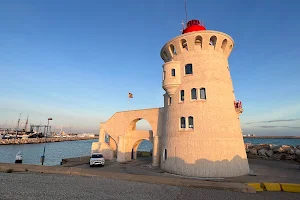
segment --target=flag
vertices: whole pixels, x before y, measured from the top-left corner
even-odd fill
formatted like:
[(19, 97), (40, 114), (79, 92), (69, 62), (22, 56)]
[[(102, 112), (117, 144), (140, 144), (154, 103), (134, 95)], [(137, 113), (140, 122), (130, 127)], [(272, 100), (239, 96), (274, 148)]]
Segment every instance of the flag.
[(52, 118), (48, 118), (48, 120), (52, 120)]
[(128, 93), (128, 98), (133, 98), (133, 94), (132, 93)]

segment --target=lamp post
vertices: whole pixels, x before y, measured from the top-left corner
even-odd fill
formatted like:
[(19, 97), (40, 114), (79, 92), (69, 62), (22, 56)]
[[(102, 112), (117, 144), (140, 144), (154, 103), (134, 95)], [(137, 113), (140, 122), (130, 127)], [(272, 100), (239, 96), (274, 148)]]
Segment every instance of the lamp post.
[[(45, 142), (43, 154), (41, 157), (41, 161), (42, 165), (44, 164), (45, 156), (45, 149), (47, 140), (46, 139)], [(47, 131), (45, 134), (45, 139), (47, 138), (48, 129), (49, 125), (49, 121), (53, 119), (52, 118), (48, 118)]]

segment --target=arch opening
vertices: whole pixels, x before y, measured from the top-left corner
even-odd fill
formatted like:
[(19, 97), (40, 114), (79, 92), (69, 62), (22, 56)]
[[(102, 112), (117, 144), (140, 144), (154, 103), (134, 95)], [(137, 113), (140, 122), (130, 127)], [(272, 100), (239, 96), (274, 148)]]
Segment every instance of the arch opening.
[(135, 130), (152, 130), (152, 128), (149, 122), (146, 120), (142, 118), (139, 118), (137, 122), (136, 120), (136, 125), (135, 129), (136, 128)]
[(222, 43), (221, 48), (223, 49), (223, 53), (225, 51), (227, 44), (227, 39), (224, 39)]
[(187, 41), (184, 39), (181, 40), (182, 49), (184, 49), (188, 50)]
[(170, 49), (173, 55), (177, 55), (176, 49), (175, 48), (173, 44), (171, 44), (170, 47)]
[(212, 36), (210, 39), (209, 45), (213, 46), (215, 48), (217, 41), (217, 37), (216, 36)]
[(195, 39), (195, 46), (196, 48), (199, 47), (202, 49), (202, 37), (201, 36), (197, 36)]
[(146, 139), (141, 139), (137, 141), (133, 144), (133, 145), (131, 153), (131, 160), (143, 160), (151, 162), (152, 161), (153, 143)]
[(168, 62), (169, 58), (168, 60), (168, 56), (166, 52), (164, 50), (163, 53), (163, 58), (165, 62)]

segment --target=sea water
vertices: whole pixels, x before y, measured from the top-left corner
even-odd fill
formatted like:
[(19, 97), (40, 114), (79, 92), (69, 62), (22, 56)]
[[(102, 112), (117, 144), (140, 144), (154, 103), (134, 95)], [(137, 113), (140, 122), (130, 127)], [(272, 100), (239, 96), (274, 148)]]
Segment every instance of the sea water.
[[(0, 163), (15, 163), (15, 157), (18, 151), (21, 151), (23, 155), (23, 164), (36, 164), (40, 165), (40, 158), (42, 155), (45, 146), (45, 160), (44, 165), (59, 165), (62, 159), (67, 158), (85, 156), (89, 156), (91, 152), (91, 148), (92, 142), (96, 142), (99, 140), (96, 139), (92, 140), (88, 140), (70, 141), (51, 143), (32, 144), (14, 145), (0, 145)], [(300, 145), (300, 139), (271, 139), (249, 138), (244, 138), (244, 143), (261, 144), (289, 145), (297, 146), (295, 145)], [(146, 140), (138, 146), (138, 151), (150, 151), (153, 147), (152, 143)]]

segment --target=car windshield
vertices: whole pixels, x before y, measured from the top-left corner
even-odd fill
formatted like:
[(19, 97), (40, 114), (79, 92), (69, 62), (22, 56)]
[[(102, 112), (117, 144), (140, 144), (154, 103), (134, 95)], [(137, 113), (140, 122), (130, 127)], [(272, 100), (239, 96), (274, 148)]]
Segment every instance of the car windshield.
[(103, 155), (101, 154), (92, 154), (92, 156), (90, 157), (95, 158), (103, 158)]

